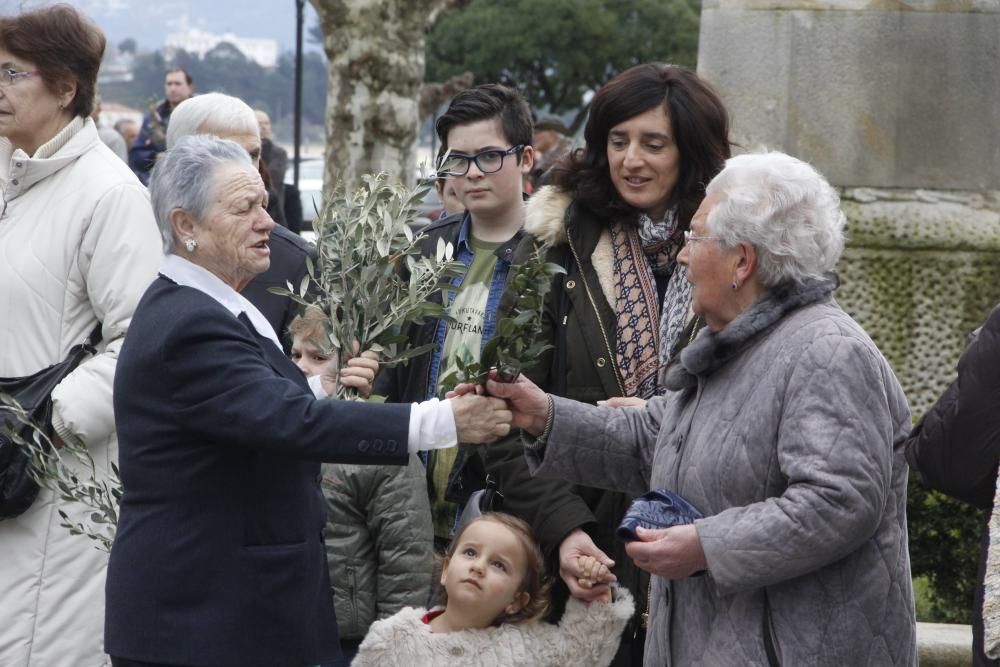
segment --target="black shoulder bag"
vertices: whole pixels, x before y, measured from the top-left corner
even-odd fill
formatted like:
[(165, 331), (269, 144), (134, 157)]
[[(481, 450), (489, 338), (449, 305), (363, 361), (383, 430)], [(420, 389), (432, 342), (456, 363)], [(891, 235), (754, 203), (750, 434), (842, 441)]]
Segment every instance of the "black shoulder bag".
[[(39, 486), (30, 475), (31, 457), (27, 450), (14, 439), (14, 434), (26, 441), (31, 441), (33, 437), (32, 428), (15, 417), (5, 405), (0, 404), (0, 520), (16, 516), (27, 510), (38, 496)], [(0, 378), (0, 392), (9, 395), (19, 403), (35, 424), (44, 429), (45, 434), (51, 438), (53, 432), (51, 422), (53, 404), (51, 396), (53, 389), (88, 356), (94, 354), (101, 339), (101, 323), (99, 322), (86, 342), (73, 347), (64, 361), (41, 370), (29, 376), (12, 378)]]

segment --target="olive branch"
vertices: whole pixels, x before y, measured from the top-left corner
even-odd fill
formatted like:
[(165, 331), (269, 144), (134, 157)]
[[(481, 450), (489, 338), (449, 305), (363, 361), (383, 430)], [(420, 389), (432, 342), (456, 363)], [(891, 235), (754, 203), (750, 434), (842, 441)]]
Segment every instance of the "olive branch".
[[(423, 256), (421, 250), (422, 234), (415, 233), (411, 226), (416, 221), (416, 206), (432, 186), (433, 180), (424, 180), (413, 190), (387, 182), (386, 174), (362, 177), (362, 185), (350, 193), (339, 187), (323, 204), (315, 221), (317, 260), (308, 262), (308, 274), (298, 287), (270, 288), (272, 292), (289, 296), (303, 306), (318, 306), (326, 315), (326, 340), (321, 342), (324, 353), (341, 357), (354, 356), (353, 344), (379, 354), (381, 366), (392, 366), (428, 351), (432, 345), (409, 347), (405, 329), (408, 323), (422, 323), (428, 318), (447, 318), (443, 305), (428, 300), (434, 292), (451, 290), (451, 280), (463, 274), (466, 266), (453, 258), (454, 248), (440, 239), (433, 256)], [(353, 397), (353, 393), (338, 385), (337, 398)]]
[[(0, 424), (0, 431), (6, 434), (30, 456), (28, 473), (40, 487), (51, 489), (64, 503), (76, 503), (88, 513), (83, 520), (75, 520), (62, 508), (56, 509), (62, 520), (60, 526), (68, 529), (73, 535), (83, 535), (97, 542), (97, 548), (110, 553), (118, 518), (118, 509), (122, 494), (122, 486), (117, 465), (113, 461), (107, 475), (100, 474), (93, 458), (83, 441), (71, 435), (63, 439), (61, 448), (56, 448), (46, 430), (36, 423), (13, 397), (0, 392), (0, 403), (9, 417)], [(22, 437), (10, 421), (27, 426), (31, 433), (30, 439)]]
[(500, 379), (506, 382), (514, 382), (523, 370), (531, 367), (541, 354), (553, 346), (537, 339), (541, 329), (545, 297), (550, 289), (553, 276), (566, 272), (564, 268), (558, 264), (546, 261), (549, 245), (539, 243), (529, 258), (522, 263), (511, 266), (507, 281), (507, 290), (512, 290), (513, 298), (505, 316), (498, 321), (495, 334), (483, 347), (478, 361), (468, 362), (460, 358), (456, 359), (456, 369), (442, 380), (441, 384), (447, 391), (460, 383), (474, 383), (485, 387), (491, 368), (496, 368)]

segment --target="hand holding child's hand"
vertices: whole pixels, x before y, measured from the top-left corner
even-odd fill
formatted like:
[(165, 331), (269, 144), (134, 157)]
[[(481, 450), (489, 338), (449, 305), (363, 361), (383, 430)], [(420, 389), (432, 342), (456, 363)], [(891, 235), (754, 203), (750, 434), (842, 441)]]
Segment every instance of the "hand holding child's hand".
[(597, 560), (594, 556), (585, 555), (577, 556), (578, 580), (578, 584), (585, 589), (591, 589), (596, 585), (613, 582), (616, 579), (611, 575), (610, 570), (607, 565)]

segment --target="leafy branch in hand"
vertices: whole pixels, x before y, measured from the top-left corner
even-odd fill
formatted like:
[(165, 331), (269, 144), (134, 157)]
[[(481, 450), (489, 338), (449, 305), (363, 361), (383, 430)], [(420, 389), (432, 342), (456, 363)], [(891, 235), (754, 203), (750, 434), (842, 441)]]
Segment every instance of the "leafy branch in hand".
[(448, 390), (460, 383), (474, 383), (485, 387), (491, 368), (496, 367), (501, 381), (514, 382), (523, 370), (530, 367), (541, 354), (553, 346), (537, 339), (540, 332), (545, 298), (551, 287), (553, 277), (566, 271), (561, 265), (546, 261), (548, 244), (537, 244), (533, 253), (525, 262), (511, 266), (506, 289), (514, 291), (514, 299), (505, 317), (499, 320), (494, 336), (484, 345), (478, 361), (466, 362), (460, 358), (456, 360), (457, 369), (442, 380), (442, 387)]
[[(320, 307), (327, 316), (324, 352), (342, 358), (353, 355), (352, 343), (357, 342), (360, 350), (379, 352), (382, 366), (395, 365), (427, 351), (430, 346), (409, 347), (404, 327), (411, 322), (422, 323), (425, 319), (446, 317), (443, 305), (427, 300), (434, 292), (450, 289), (451, 280), (465, 272), (464, 264), (453, 259), (453, 247), (440, 239), (433, 256), (421, 256), (422, 235), (415, 234), (410, 226), (416, 221), (416, 207), (432, 185), (432, 180), (425, 180), (413, 190), (386, 182), (385, 174), (363, 177), (361, 186), (349, 194), (340, 188), (324, 203), (314, 224), (318, 257), (307, 266), (309, 274), (298, 287), (271, 288), (272, 292), (287, 295), (303, 305)], [(337, 397), (348, 397), (348, 389), (338, 385)]]
[(76, 503), (88, 513), (82, 520), (75, 520), (61, 507), (58, 512), (62, 520), (60, 524), (75, 535), (83, 535), (97, 542), (97, 548), (109, 553), (114, 537), (122, 491), (122, 486), (117, 466), (113, 461), (107, 474), (99, 472), (87, 446), (74, 435), (64, 439), (60, 448), (56, 448), (46, 430), (36, 423), (13, 397), (0, 392), (0, 402), (5, 410), (16, 422), (30, 427), (31, 439), (25, 439), (17, 431), (0, 422), (0, 428), (29, 454), (31, 462), (29, 473), (36, 483), (55, 492), (58, 498), (69, 506)]

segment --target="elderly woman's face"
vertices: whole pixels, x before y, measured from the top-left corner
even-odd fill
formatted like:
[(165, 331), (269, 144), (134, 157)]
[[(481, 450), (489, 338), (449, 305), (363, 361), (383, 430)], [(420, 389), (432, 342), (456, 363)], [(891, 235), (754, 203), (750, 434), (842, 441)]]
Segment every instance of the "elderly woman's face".
[(8, 84), (5, 76), (0, 79), (0, 135), (10, 140), (14, 147), (22, 149), (29, 155), (33, 155), (37, 148), (48, 141), (58, 133), (70, 118), (71, 113), (59, 106), (67, 107), (73, 96), (58, 96), (50, 91), (37, 71), (35, 63), (16, 56), (0, 47), (0, 70), (13, 75), (15, 79)]
[(672, 134), (669, 117), (661, 105), (633, 117), (613, 127), (609, 133), (607, 143), (607, 155), (612, 183), (619, 194), (627, 204), (645, 211), (655, 220), (660, 221), (666, 212), (668, 202), (677, 183), (680, 167), (680, 155)]
[(709, 328), (716, 331), (725, 327), (741, 310), (732, 285), (735, 280), (739, 258), (736, 250), (722, 248), (715, 237), (711, 236), (707, 226), (708, 215), (721, 198), (720, 193), (713, 193), (706, 197), (692, 219), (689, 239), (678, 256), (678, 261), (686, 268), (687, 278), (692, 285), (692, 310), (704, 319)]
[(198, 244), (195, 251), (186, 256), (192, 261), (211, 271), (238, 292), (256, 275), (267, 270), (270, 264), (269, 236), (275, 224), (266, 211), (267, 194), (259, 174), (249, 166), (233, 164), (220, 166), (214, 176), (214, 201), (207, 215), (195, 228), (194, 237)]

